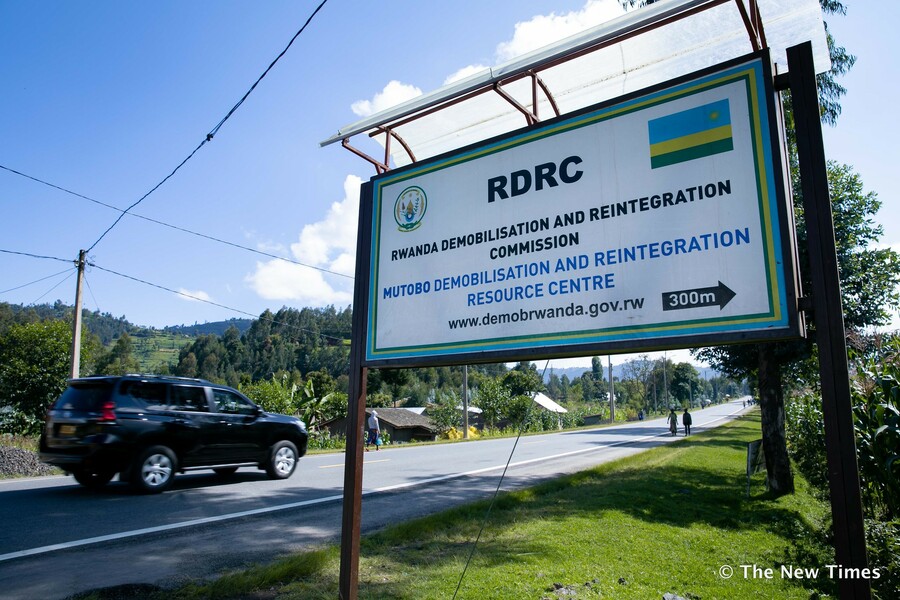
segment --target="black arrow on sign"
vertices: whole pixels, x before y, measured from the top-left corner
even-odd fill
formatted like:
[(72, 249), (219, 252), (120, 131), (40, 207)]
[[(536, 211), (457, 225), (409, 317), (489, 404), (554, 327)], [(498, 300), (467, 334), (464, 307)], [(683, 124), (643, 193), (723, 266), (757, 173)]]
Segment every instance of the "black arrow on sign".
[(676, 291), (662, 293), (663, 311), (678, 310), (718, 305), (722, 309), (737, 294), (720, 281), (717, 286)]

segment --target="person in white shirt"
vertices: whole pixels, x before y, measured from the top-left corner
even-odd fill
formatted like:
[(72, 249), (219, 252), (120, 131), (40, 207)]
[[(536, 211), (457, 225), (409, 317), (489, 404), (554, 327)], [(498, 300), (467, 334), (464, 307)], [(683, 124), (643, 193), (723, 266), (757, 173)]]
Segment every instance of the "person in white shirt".
[(378, 451), (380, 446), (379, 442), (380, 432), (380, 425), (377, 412), (373, 410), (367, 421), (367, 426), (368, 434), (365, 447), (366, 451), (368, 451), (370, 443), (375, 446), (376, 451)]

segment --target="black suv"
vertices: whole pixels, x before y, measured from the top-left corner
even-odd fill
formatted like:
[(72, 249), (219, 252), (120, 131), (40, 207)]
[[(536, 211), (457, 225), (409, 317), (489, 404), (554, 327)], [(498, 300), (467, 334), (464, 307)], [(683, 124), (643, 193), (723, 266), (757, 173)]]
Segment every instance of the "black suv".
[(119, 377), (91, 377), (70, 380), (68, 387), (48, 412), (40, 441), (40, 460), (70, 472), (81, 485), (101, 488), (117, 474), (140, 492), (161, 493), (170, 486), (176, 473), (194, 469), (211, 468), (220, 475), (233, 474), (239, 466), (254, 466), (265, 471), (272, 479), (285, 479), (292, 475), (298, 459), (306, 453), (308, 437), (305, 425), (299, 418), (265, 412), (236, 390), (203, 380), (155, 376), (130, 375)]

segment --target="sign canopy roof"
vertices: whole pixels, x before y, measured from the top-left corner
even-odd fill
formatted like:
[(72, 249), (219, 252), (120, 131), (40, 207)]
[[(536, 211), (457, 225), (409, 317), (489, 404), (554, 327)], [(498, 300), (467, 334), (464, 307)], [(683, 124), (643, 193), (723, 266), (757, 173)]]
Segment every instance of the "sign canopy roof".
[[(684, 75), (768, 47), (777, 73), (787, 72), (786, 48), (811, 40), (817, 74), (831, 69), (824, 25), (819, 0), (665, 0), (631, 11), (618, 18), (443, 87), (339, 129), (337, 134), (321, 142), (322, 146), (339, 142), (374, 165), (379, 173), (472, 144)], [(374, 138), (384, 147), (384, 158), (373, 158), (350, 143), (350, 139), (361, 134)]]

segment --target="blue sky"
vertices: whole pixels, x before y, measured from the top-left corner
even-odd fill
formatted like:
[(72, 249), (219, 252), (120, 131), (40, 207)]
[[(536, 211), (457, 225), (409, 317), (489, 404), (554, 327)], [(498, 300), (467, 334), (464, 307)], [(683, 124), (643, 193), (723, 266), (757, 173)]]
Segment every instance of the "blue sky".
[[(318, 142), (394, 98), (434, 90), (467, 65), (493, 65), (573, 27), (592, 25), (617, 10), (617, 1), (551, 0), (425, 2), (401, 0), (377, 4), (360, 0), (329, 0), (304, 33), (225, 125), (179, 172), (133, 210), (136, 214), (337, 273), (352, 274), (358, 184), (375, 173), (369, 165), (336, 145), (320, 149)], [(0, 81), (0, 165), (123, 209), (148, 192), (196, 147), (272, 61), (317, 6), (318, 2), (65, 2), (0, 0)], [(84, 306), (151, 326), (223, 320), (287, 306), (349, 306), (353, 280), (210, 241), (128, 215), (90, 251)], [(836, 39), (860, 59), (843, 83), (849, 90), (838, 127), (825, 132), (827, 156), (855, 166), (868, 190), (877, 192), (885, 205), (878, 219), (885, 227), (884, 242), (900, 250), (900, 208), (891, 196), (897, 122), (890, 110), (896, 90), (891, 60), (900, 55), (896, 34), (887, 27), (900, 21), (900, 7), (848, 1), (848, 16), (828, 19)], [(73, 260), (80, 249), (90, 247), (119, 215), (110, 209), (0, 169), (0, 249)], [(0, 252), (0, 301), (24, 304), (74, 300), (75, 278), (69, 264)], [(240, 312), (197, 301), (101, 270), (106, 269), (235, 309)]]

